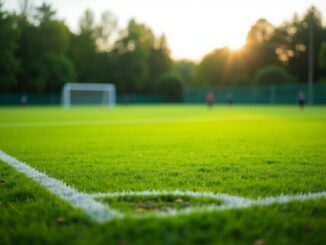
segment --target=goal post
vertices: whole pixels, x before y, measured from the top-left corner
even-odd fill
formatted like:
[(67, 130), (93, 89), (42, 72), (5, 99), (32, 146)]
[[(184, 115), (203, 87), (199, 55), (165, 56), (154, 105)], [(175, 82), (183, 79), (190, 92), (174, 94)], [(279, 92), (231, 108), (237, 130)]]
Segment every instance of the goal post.
[(84, 83), (67, 83), (63, 86), (62, 93), (62, 104), (64, 108), (69, 108), (73, 105), (97, 105), (110, 107), (114, 107), (116, 104), (116, 89), (114, 84)]

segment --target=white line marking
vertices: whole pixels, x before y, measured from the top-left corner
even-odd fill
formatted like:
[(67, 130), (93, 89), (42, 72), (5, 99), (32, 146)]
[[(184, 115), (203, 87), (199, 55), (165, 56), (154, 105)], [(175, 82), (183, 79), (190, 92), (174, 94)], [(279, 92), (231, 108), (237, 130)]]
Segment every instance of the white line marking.
[(60, 181), (48, 176), (44, 173), (42, 173), (22, 162), (7, 154), (0, 150), (0, 159), (20, 172), (23, 173), (42, 185), (50, 191), (59, 197), (69, 202), (73, 207), (81, 209), (93, 219), (100, 223), (105, 222), (114, 218), (120, 217), (123, 215), (115, 210), (109, 208), (109, 206), (97, 201), (86, 193), (82, 193), (77, 191), (73, 188)]
[(219, 200), (224, 202), (221, 204), (211, 204), (206, 206), (200, 207), (188, 207), (180, 210), (172, 209), (167, 211), (147, 214), (135, 214), (131, 216), (135, 218), (164, 217), (170, 217), (182, 215), (188, 215), (192, 213), (199, 212), (204, 212), (221, 211), (233, 209), (240, 209), (247, 208), (255, 206), (266, 206), (274, 204), (282, 204), (289, 203), (295, 201), (301, 201), (318, 199), (322, 198), (326, 198), (326, 191), (319, 192), (315, 193), (306, 193), (291, 195), (283, 195), (272, 197), (253, 199), (244, 198), (221, 193), (200, 192), (186, 191), (157, 191), (154, 190), (150, 191), (130, 191), (111, 193), (101, 193), (89, 194), (95, 198), (111, 198), (125, 196), (162, 196), (166, 195), (181, 196), (189, 196), (197, 198), (209, 198)]
[(301, 193), (293, 195), (285, 195), (283, 194), (279, 196), (274, 197), (260, 198), (262, 199), (253, 200), (252, 203), (253, 205), (266, 206), (264, 205), (280, 204), (287, 203), (295, 201), (300, 201), (311, 200), (315, 199), (326, 198), (326, 191), (320, 191), (322, 192), (310, 193)]
[(187, 191), (182, 191), (178, 190), (172, 191), (165, 191), (150, 190), (146, 191), (128, 191), (112, 193), (99, 193), (91, 194), (89, 195), (95, 198), (109, 198), (125, 196), (162, 196), (166, 195), (179, 196), (187, 196), (197, 198), (207, 198), (219, 200), (229, 204), (237, 204), (239, 205), (248, 203), (252, 201), (251, 199), (241, 198), (243, 197), (234, 196), (222, 193), (201, 192)]
[(274, 197), (261, 198), (256, 200), (220, 193), (185, 191), (158, 191), (154, 190), (144, 191), (128, 191), (112, 193), (101, 193), (89, 194), (80, 192), (60, 181), (46, 175), (29, 166), (25, 163), (20, 161), (0, 150), (0, 160), (15, 168), (15, 169), (31, 178), (42, 185), (50, 191), (62, 199), (67, 201), (74, 207), (82, 210), (94, 220), (101, 223), (117, 218), (124, 218), (126, 216), (118, 211), (111, 208), (106, 204), (104, 204), (95, 199), (110, 198), (125, 196), (160, 196), (164, 195), (183, 196), (188, 196), (196, 198), (209, 198), (223, 201), (223, 203), (211, 204), (207, 206), (199, 207), (188, 207), (181, 210), (172, 209), (164, 212), (145, 214), (134, 214), (129, 217), (135, 218), (166, 217), (186, 215), (196, 212), (207, 212), (246, 208), (257, 206), (265, 206), (275, 204), (282, 204), (294, 201), (301, 201), (318, 199), (322, 198), (326, 198), (326, 191), (314, 193), (305, 193), (293, 195), (282, 195)]

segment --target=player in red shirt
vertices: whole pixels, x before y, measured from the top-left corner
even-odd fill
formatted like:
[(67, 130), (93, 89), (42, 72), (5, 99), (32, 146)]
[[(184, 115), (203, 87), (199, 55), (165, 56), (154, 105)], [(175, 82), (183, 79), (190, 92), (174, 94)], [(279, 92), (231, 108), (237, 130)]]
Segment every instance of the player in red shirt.
[(213, 93), (209, 92), (207, 95), (207, 99), (206, 97), (207, 101), (207, 103), (208, 107), (212, 107), (214, 102), (214, 97)]

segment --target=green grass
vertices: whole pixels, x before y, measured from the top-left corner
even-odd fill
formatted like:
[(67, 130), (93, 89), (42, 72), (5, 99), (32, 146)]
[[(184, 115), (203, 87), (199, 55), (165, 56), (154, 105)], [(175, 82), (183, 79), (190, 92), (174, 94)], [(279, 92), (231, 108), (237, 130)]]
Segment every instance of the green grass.
[[(59, 108), (0, 108), (0, 149), (8, 153), (51, 176), (63, 181), (79, 190), (89, 193), (134, 190), (184, 190), (218, 192), (252, 198), (286, 194), (326, 191), (326, 107), (306, 108), (303, 112), (296, 107), (241, 106), (237, 107), (216, 107), (211, 110), (203, 106), (131, 106), (117, 108), (113, 110), (89, 108), (66, 110)], [(116, 220), (102, 225), (94, 223), (80, 211), (73, 208), (25, 176), (0, 161), (0, 238), (7, 244), (57, 243), (70, 244), (79, 243), (148, 244), (186, 244), (193, 243), (252, 244), (258, 240), (263, 240), (268, 244), (323, 244), (326, 240), (326, 199), (286, 204), (210, 213), (200, 213), (182, 217)], [(130, 213), (145, 203), (156, 209), (164, 209), (164, 200), (145, 200), (137, 198), (131, 200), (104, 200)], [(172, 201), (166, 201), (166, 207), (175, 206)], [(188, 199), (193, 206), (201, 204)]]
[(184, 208), (195, 207), (199, 207), (206, 206), (211, 204), (218, 205), (223, 203), (223, 201), (210, 198), (197, 198), (184, 196), (161, 195), (163, 196), (126, 196), (110, 198), (98, 198), (106, 202), (113, 208), (122, 212), (126, 214), (145, 214), (159, 212), (166, 212), (172, 210), (180, 210)]

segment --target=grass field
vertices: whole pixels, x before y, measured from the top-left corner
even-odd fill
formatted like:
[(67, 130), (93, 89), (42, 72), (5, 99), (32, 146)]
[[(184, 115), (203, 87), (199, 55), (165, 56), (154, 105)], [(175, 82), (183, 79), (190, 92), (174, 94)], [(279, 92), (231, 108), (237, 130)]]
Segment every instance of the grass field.
[[(0, 108), (0, 150), (22, 161), (53, 178), (64, 182), (78, 191), (88, 193), (155, 190), (223, 193), (253, 199), (289, 194), (317, 192), (326, 191), (326, 107), (311, 107), (302, 111), (295, 107), (248, 106), (228, 107), (216, 107), (211, 110), (203, 106), (127, 106), (113, 109), (79, 108), (68, 110), (53, 107), (23, 108)], [(179, 210), (190, 206), (199, 207), (220, 201), (203, 198), (163, 196), (102, 198), (100, 201), (126, 214), (126, 219), (117, 219), (100, 224), (91, 219), (82, 211), (73, 207), (50, 192), (44, 187), (0, 160), (0, 244), (7, 244), (120, 244), (295, 244), (326, 244), (326, 198), (311, 200), (210, 212), (193, 212), (187, 215), (172, 217), (161, 217), (133, 218), (132, 214), (164, 212), (172, 208)]]

